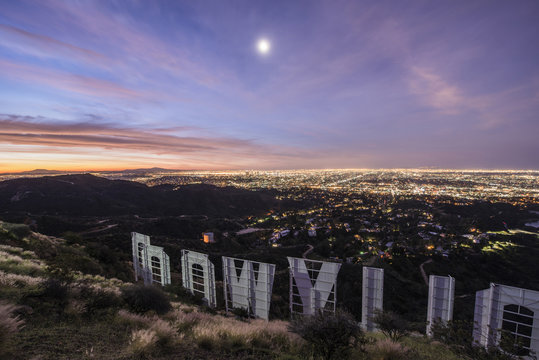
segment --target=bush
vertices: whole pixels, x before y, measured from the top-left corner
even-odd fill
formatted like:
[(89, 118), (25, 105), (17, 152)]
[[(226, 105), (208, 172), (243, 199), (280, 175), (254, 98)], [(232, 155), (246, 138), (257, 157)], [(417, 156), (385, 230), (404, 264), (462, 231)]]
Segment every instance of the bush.
[[(442, 342), (450, 346), (453, 351), (458, 354), (470, 358), (478, 360), (510, 360), (519, 359), (519, 357), (511, 354), (512, 351), (516, 353), (522, 349), (518, 347), (508, 347), (504, 341), (502, 332), (502, 340), (500, 346), (510, 352), (506, 352), (496, 347), (491, 347), (487, 349), (480, 346), (474, 346), (473, 340), (471, 336), (473, 323), (469, 321), (451, 321), (445, 322), (435, 321), (431, 328), (434, 339)], [(511, 341), (510, 345), (514, 345)]]
[(158, 314), (163, 314), (168, 312), (172, 307), (166, 294), (160, 289), (154, 286), (132, 285), (122, 289), (122, 296), (124, 300), (128, 305), (132, 311), (139, 313), (144, 313), (148, 311), (154, 311)]
[(95, 314), (102, 310), (110, 309), (114, 309), (120, 307), (122, 303), (122, 300), (119, 296), (112, 292), (101, 289), (97, 289), (89, 294), (86, 306), (86, 312), (89, 314)]
[(62, 309), (67, 305), (68, 301), (68, 287), (67, 283), (56, 279), (51, 278), (46, 281), (42, 285), (42, 297), (53, 301), (57, 305), (61, 307)]
[(22, 326), (24, 322), (18, 318), (20, 317), (13, 314), (18, 308), (14, 305), (3, 302), (0, 302), (0, 355), (7, 350), (8, 346), (7, 345), (9, 340)]
[(471, 322), (467, 321), (452, 320), (447, 322), (436, 320), (431, 325), (432, 338), (448, 345), (465, 346), (471, 346), (472, 342), (470, 334), (472, 334), (473, 327)]
[(377, 310), (374, 315), (373, 320), (381, 332), (390, 339), (395, 342), (399, 341), (403, 337), (407, 335), (409, 326), (408, 322), (398, 315), (392, 312), (388, 311), (383, 311)]
[(15, 239), (20, 240), (29, 235), (30, 235), (31, 232), (30, 227), (24, 224), (18, 224), (4, 223), (3, 227), (10, 233), (12, 234)]
[(164, 287), (165, 291), (175, 295), (175, 300), (179, 301), (183, 303), (191, 304), (196, 305), (203, 305), (203, 296), (197, 293), (196, 295), (192, 294), (189, 290), (185, 289), (182, 285), (178, 284), (169, 284)]
[(293, 320), (290, 326), (290, 330), (296, 333), (309, 343), (313, 349), (315, 354), (319, 354), (324, 359), (328, 360), (336, 356), (344, 359), (349, 349), (359, 344), (361, 345), (365, 343), (365, 337), (359, 325), (352, 315), (343, 311), (338, 311), (334, 314), (325, 314), (320, 312), (312, 316), (307, 316)]
[(238, 320), (246, 320), (250, 318), (250, 315), (248, 310), (244, 308), (233, 308), (231, 311), (231, 313), (235, 315)]

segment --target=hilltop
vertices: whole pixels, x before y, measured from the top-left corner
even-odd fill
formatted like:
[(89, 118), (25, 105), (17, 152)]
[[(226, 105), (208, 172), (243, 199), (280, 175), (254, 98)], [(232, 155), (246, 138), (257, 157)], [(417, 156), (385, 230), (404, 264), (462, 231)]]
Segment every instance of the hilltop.
[(34, 178), (25, 178), (13, 179), (0, 182), (0, 209), (5, 214), (22, 213), (79, 216), (106, 216), (132, 214), (159, 216), (173, 216), (187, 214), (219, 215), (223, 216), (232, 215), (236, 216), (262, 212), (269, 208), (281, 205), (281, 201), (277, 200), (270, 191), (252, 191), (229, 187), (218, 187), (210, 185), (196, 184), (177, 187), (168, 185), (150, 187), (140, 183), (122, 180), (110, 180), (88, 174), (49, 176)]
[[(200, 300), (185, 292), (178, 284), (178, 274), (173, 274), (174, 284), (164, 289), (137, 287), (118, 279), (89, 274), (85, 270), (104, 265), (91, 255), (86, 247), (30, 231), (27, 226), (0, 222), (0, 325), (6, 331), (0, 338), (0, 358), (13, 359), (135, 359), (309, 359), (316, 355), (306, 342), (297, 335), (289, 331), (289, 322), (282, 320), (263, 321), (226, 315), (200, 305)], [(388, 351), (398, 355), (400, 359), (458, 359), (445, 345), (431, 343), (424, 337), (407, 338), (400, 344), (389, 343), (380, 336), (372, 334), (364, 350), (354, 347), (347, 357), (355, 359), (377, 359)], [(141, 293), (150, 294), (149, 303), (139, 302)]]

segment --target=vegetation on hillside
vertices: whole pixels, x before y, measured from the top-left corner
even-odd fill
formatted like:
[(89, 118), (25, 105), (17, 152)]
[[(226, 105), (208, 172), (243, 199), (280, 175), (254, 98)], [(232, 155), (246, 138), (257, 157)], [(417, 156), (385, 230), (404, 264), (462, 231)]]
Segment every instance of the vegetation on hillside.
[[(341, 354), (338, 358), (363, 359), (435, 359), (430, 354), (437, 354), (436, 359), (456, 359), (454, 352), (444, 345), (434, 344), (424, 338), (404, 338), (400, 343), (390, 342), (374, 334), (365, 334), (357, 327), (357, 323), (351, 315), (340, 312), (335, 316), (322, 316), (301, 319), (291, 323), (281, 320), (263, 321), (230, 316), (196, 305), (200, 301), (174, 286), (167, 287), (165, 292), (157, 288), (135, 285), (113, 278), (106, 278), (93, 273), (94, 266), (103, 266), (103, 262), (89, 254), (88, 248), (64, 239), (45, 236), (31, 231), (24, 225), (0, 223), (0, 325), (3, 329), (0, 346), (4, 352), (0, 358), (13, 359), (168, 359), (315, 359)], [(328, 326), (320, 333), (320, 324)]]

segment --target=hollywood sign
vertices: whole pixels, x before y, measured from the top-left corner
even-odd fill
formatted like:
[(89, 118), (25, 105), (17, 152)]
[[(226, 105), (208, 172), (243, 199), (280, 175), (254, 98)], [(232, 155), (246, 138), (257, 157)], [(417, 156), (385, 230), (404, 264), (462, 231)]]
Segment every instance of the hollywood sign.
[(133, 263), (136, 282), (140, 278), (143, 280), (145, 285), (157, 283), (163, 286), (171, 283), (170, 276), (170, 261), (168, 256), (162, 247), (151, 245), (149, 236), (133, 232), (132, 237)]
[[(490, 288), (476, 292), (473, 336), (475, 344), (486, 347), (498, 346), (501, 342), (518, 344), (520, 353), (525, 356), (532, 352), (539, 352), (539, 292), (492, 283)], [(228, 257), (222, 257), (224, 302), (227, 313), (232, 308), (245, 309), (250, 314), (268, 320), (271, 298), (276, 265)], [(338, 263), (288, 257), (290, 282), (289, 287), (290, 314), (312, 315), (318, 312), (335, 312), (337, 299), (337, 278), (341, 265)], [(170, 284), (170, 268), (169, 259), (162, 247), (152, 246), (148, 236), (132, 232), (133, 261), (135, 273), (135, 280), (142, 278), (145, 284)], [(200, 295), (209, 307), (217, 307), (214, 263), (210, 262), (209, 255), (189, 250), (182, 250), (181, 263), (183, 286), (193, 294)], [(430, 275), (427, 312), (427, 335), (432, 336), (432, 326), (436, 321), (447, 322), (453, 319), (455, 279), (449, 276)], [(362, 299), (362, 327), (368, 331), (377, 331), (374, 316), (383, 309), (384, 283), (384, 269), (363, 266)]]
[(247, 260), (228, 257), (222, 257), (223, 267), (223, 280), (225, 307), (227, 312), (232, 308), (240, 308), (244, 309), (258, 317), (268, 320), (270, 307), (272, 290), (275, 271), (275, 265)]

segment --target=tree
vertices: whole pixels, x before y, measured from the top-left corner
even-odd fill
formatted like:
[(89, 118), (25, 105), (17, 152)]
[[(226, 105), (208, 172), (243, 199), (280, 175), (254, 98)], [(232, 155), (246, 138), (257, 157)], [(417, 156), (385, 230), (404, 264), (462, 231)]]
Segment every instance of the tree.
[(338, 355), (340, 358), (344, 358), (347, 352), (353, 347), (358, 345), (363, 346), (366, 342), (365, 337), (358, 323), (351, 314), (340, 310), (333, 314), (327, 314), (319, 312), (312, 316), (306, 316), (298, 318), (292, 321), (290, 326), (290, 330), (298, 334), (311, 345), (314, 353), (319, 354), (324, 360), (329, 360)]
[(382, 333), (393, 341), (397, 342), (408, 333), (409, 325), (407, 321), (397, 314), (389, 311), (376, 310), (374, 315), (373, 320)]

